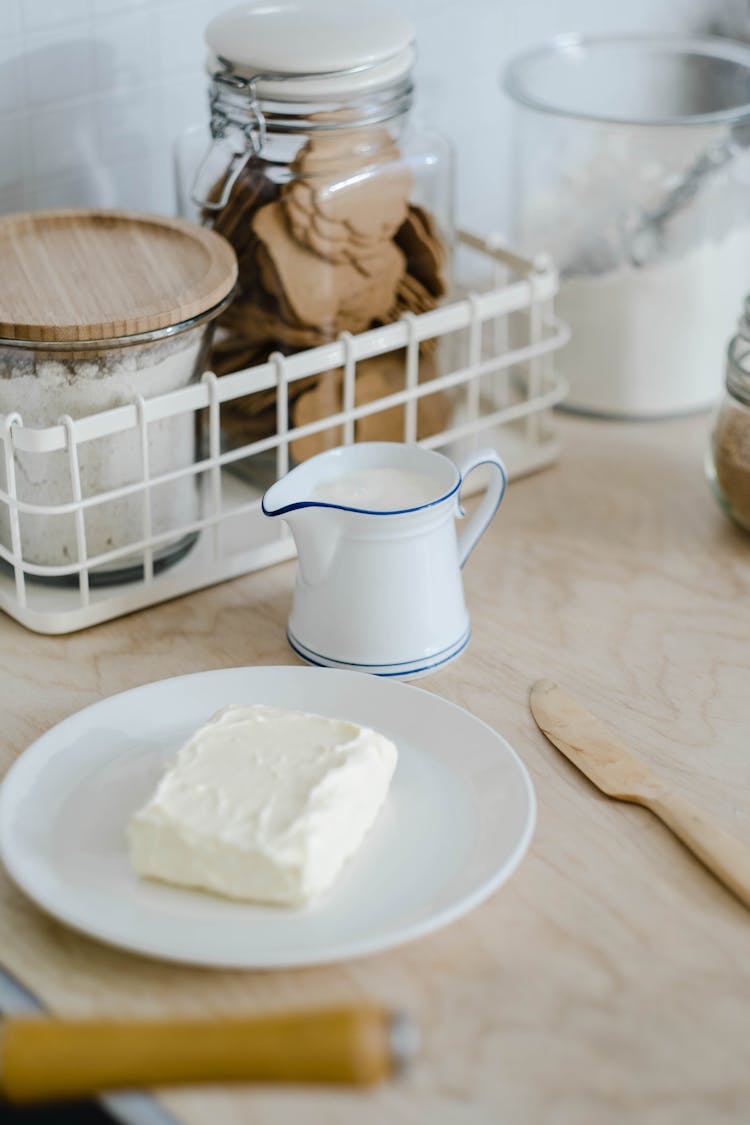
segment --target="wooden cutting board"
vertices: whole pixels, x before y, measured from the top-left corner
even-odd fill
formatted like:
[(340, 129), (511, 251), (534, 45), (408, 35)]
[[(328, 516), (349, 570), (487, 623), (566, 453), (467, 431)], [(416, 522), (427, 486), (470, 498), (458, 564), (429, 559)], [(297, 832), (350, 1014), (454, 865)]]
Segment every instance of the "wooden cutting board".
[[(463, 573), (474, 638), (461, 660), (421, 682), (502, 732), (530, 768), (540, 803), (533, 848), (509, 884), (463, 920), (410, 946), (340, 965), (264, 973), (199, 970), (129, 956), (79, 936), (38, 911), (0, 874), (0, 960), (55, 1012), (69, 1016), (232, 1016), (373, 999), (409, 1011), (423, 1030), (424, 1047), (409, 1077), (365, 1095), (351, 1091), (229, 1086), (161, 1092), (158, 1099), (185, 1125), (477, 1125), (495, 1121), (611, 1125), (746, 1125), (750, 1098), (750, 974), (747, 912), (645, 809), (625, 809), (588, 787), (538, 730), (527, 708), (528, 688), (537, 677), (576, 678), (595, 712), (617, 714), (619, 734), (635, 751), (647, 746), (655, 768), (749, 844), (747, 737), (750, 615), (747, 538), (733, 528), (713, 502), (700, 473), (709, 420), (701, 416), (648, 424), (600, 423), (563, 416), (559, 421), (565, 451), (556, 469), (516, 483)], [(0, 773), (42, 732), (81, 707), (144, 682), (208, 668), (296, 662), (283, 637), (295, 577), (292, 563), (273, 567), (66, 637), (37, 636), (0, 614)]]

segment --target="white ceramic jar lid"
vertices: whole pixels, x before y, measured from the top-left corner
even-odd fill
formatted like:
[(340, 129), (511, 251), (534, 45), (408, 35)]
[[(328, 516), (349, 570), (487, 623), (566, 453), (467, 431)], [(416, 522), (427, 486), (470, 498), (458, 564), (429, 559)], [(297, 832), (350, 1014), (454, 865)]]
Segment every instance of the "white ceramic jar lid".
[(211, 73), (221, 68), (222, 60), (230, 63), (234, 72), (246, 77), (261, 75), (304, 75), (292, 82), (266, 80), (258, 82), (257, 91), (260, 97), (293, 100), (297, 98), (332, 97), (344, 99), (385, 86), (408, 74), (415, 61), (414, 25), (394, 8), (362, 0), (250, 0), (219, 15), (208, 24), (205, 37), (209, 47), (208, 68)]

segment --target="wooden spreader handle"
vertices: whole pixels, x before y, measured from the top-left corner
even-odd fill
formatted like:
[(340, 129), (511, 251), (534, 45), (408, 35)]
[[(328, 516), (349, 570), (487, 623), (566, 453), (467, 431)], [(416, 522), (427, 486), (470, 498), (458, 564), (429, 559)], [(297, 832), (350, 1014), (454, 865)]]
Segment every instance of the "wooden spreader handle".
[(85, 1097), (105, 1090), (213, 1082), (254, 1081), (330, 1083), (369, 1085), (381, 1081), (399, 1069), (413, 1052), (416, 1035), (409, 1021), (372, 1004), (240, 1019), (141, 1021), (69, 1020), (46, 1018), (9, 1018), (0, 1025), (0, 1092), (6, 1100), (17, 1103)]

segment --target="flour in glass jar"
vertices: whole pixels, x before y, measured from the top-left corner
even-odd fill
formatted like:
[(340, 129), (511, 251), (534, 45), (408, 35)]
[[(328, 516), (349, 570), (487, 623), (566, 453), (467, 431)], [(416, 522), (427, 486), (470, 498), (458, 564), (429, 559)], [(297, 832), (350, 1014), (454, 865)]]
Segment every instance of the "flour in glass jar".
[[(44, 428), (57, 425), (62, 414), (80, 418), (135, 402), (139, 394), (158, 396), (188, 385), (193, 375), (201, 348), (203, 329), (186, 331), (172, 338), (143, 345), (78, 354), (66, 360), (40, 351), (0, 356), (0, 416), (18, 412), (26, 428)], [(83, 500), (142, 480), (140, 431), (135, 428), (78, 445), (79, 473)], [(14, 456), (17, 498), (30, 505), (55, 506), (68, 504), (74, 500), (67, 451), (39, 453), (16, 450)], [(20, 511), (21, 548), (24, 561), (43, 566), (62, 566), (79, 561), (74, 516)], [(138, 492), (85, 509), (87, 556), (92, 557), (140, 540), (143, 536), (143, 497)], [(151, 478), (193, 463), (195, 455), (195, 420), (191, 411), (148, 424), (149, 469)], [(150, 488), (152, 531), (154, 535), (177, 529), (197, 518), (199, 501), (195, 479), (187, 476)], [(0, 503), (0, 543), (9, 550), (11, 544), (8, 505)], [(5, 465), (0, 459), (0, 488), (7, 489)], [(115, 569), (131, 563), (132, 558), (120, 558), (111, 564)]]

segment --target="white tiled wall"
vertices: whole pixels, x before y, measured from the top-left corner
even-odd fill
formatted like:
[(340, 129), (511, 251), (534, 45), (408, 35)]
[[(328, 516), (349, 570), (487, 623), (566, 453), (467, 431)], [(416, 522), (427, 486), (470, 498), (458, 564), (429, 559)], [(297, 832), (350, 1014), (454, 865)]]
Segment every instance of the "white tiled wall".
[[(175, 208), (170, 145), (180, 130), (206, 116), (202, 31), (207, 21), (233, 0), (0, 0), (0, 211), (67, 205), (124, 206), (168, 212)], [(704, 29), (716, 4), (706, 0), (629, 0), (628, 6), (592, 0), (401, 0), (400, 7), (416, 20), (420, 50), (418, 77), (421, 113), (451, 137), (459, 155), (459, 218), (479, 229), (501, 228), (506, 218), (509, 174), (509, 110), (497, 87), (497, 74), (504, 60), (520, 48), (561, 31), (671, 30)]]

